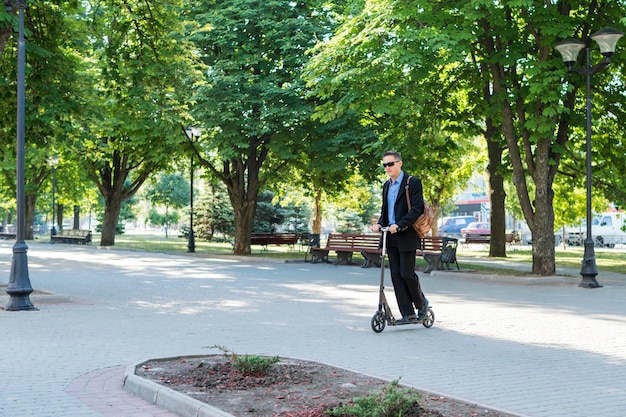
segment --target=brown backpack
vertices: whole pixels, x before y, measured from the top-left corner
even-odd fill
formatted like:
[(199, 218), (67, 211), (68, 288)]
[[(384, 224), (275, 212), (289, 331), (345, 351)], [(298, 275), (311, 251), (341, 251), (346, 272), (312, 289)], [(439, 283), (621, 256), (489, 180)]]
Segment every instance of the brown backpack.
[[(431, 206), (424, 199), (423, 203), (424, 207), (424, 211), (417, 219), (412, 226), (419, 238), (423, 238), (427, 236), (431, 231), (433, 224), (435, 220), (435, 213)], [(411, 210), (411, 205), (409, 195), (409, 183), (411, 176), (409, 176), (406, 183), (405, 188), (407, 203), (409, 211)]]

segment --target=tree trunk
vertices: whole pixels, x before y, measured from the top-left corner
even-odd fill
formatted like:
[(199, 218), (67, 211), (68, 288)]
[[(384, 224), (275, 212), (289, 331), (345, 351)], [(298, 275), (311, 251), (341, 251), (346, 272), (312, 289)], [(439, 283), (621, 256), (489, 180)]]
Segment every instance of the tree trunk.
[[(244, 176), (242, 171), (231, 181), (227, 182), (227, 189), (234, 213), (235, 231), (235, 238), (233, 250), (235, 255), (248, 255), (251, 253), (250, 244), (250, 236), (256, 210), (256, 200), (259, 188), (258, 177), (258, 170), (254, 174), (249, 166), (247, 188), (246, 190), (246, 181), (243, 180)], [(240, 160), (232, 164), (243, 166)]]
[[(506, 70), (496, 63), (490, 63), (489, 67), (493, 83), (493, 97), (500, 97), (496, 104), (501, 108), (501, 131), (506, 141), (513, 172), (513, 181), (522, 210), (532, 234), (532, 273), (544, 276), (554, 275), (555, 270), (553, 195), (552, 184), (557, 167), (551, 169), (550, 163), (554, 161), (555, 156), (551, 154), (552, 139), (548, 136), (553, 132), (544, 133), (531, 145), (530, 134), (527, 130), (517, 131), (516, 127), (524, 122), (527, 109), (522, 99), (518, 97), (516, 101), (511, 102), (507, 99)], [(486, 35), (483, 41), (485, 49), (491, 55), (495, 50), (492, 38), (490, 34), (491, 28), (484, 24)], [(535, 198), (531, 201), (530, 192), (527, 182), (528, 177), (532, 178), (535, 191)], [(541, 108), (541, 103), (535, 103)]]
[(267, 148), (262, 145), (256, 138), (251, 138), (250, 143), (249, 154), (246, 160), (231, 160), (229, 165), (233, 170), (227, 169), (232, 172), (226, 183), (229, 196), (234, 211), (235, 231), (234, 254), (239, 255), (248, 255), (251, 253), (250, 244), (250, 236), (255, 215), (258, 195), (260, 188), (259, 174), (261, 166), (267, 154)]
[(25, 229), (24, 232), (25, 240), (33, 240), (34, 238), (33, 228), (35, 213), (35, 209), (37, 198), (37, 194), (25, 194), (25, 218), (24, 225)]
[(316, 186), (316, 190), (314, 206), (314, 211), (312, 225), (312, 234), (321, 234), (321, 227), (323, 212), (322, 204), (321, 202), (322, 196), (322, 192), (321, 188)]
[[(105, 203), (105, 209), (102, 223), (101, 246), (114, 246), (117, 227), (122, 204), (125, 200), (133, 196), (142, 185), (155, 168), (151, 166), (144, 165), (139, 168), (138, 167), (128, 168), (133, 165), (128, 161), (128, 155), (123, 154), (118, 151), (114, 151), (111, 161), (104, 162), (96, 169), (90, 172), (90, 174), (97, 185)], [(133, 181), (129, 185), (124, 185), (131, 169), (137, 172)]]
[(106, 202), (102, 225), (101, 239), (100, 246), (114, 246), (116, 233), (121, 207), (123, 201), (122, 196), (118, 193), (111, 193), (105, 200)]
[(550, 173), (551, 168), (549, 163), (551, 140), (543, 139), (538, 142), (536, 147), (537, 161), (535, 167), (535, 188), (534, 213), (532, 224), (529, 223), (529, 227), (532, 233), (532, 248), (533, 262), (532, 273), (540, 275), (554, 275), (556, 270), (555, 263), (554, 224), (554, 213), (553, 204), (554, 192), (552, 188), (552, 177)]
[(64, 206), (61, 204), (57, 204), (56, 209), (57, 207), (57, 215), (58, 231), (60, 232), (63, 228), (63, 222)]
[(506, 193), (504, 189), (504, 179), (500, 172), (502, 160), (503, 146), (498, 140), (493, 140), (499, 138), (493, 125), (492, 120), (488, 118), (486, 122), (487, 127), (486, 134), (489, 161), (487, 169), (489, 177), (491, 212), (491, 232), (489, 250), (489, 257), (506, 257), (506, 234), (505, 203)]
[(544, 138), (538, 140), (535, 151), (536, 155), (532, 171), (535, 188), (534, 198), (531, 203), (529, 189), (526, 184), (521, 155), (513, 127), (513, 118), (508, 107), (502, 112), (505, 116), (503, 126), (513, 166), (513, 180), (523, 213), (532, 234), (532, 273), (543, 276), (554, 275), (556, 270), (555, 263), (553, 198), (552, 181), (553, 177), (550, 171), (550, 152), (551, 140)]
[[(3, 52), (9, 39), (13, 32), (13, 28), (10, 26), (9, 27), (1, 29), (0, 32), (0, 58), (3, 54)], [(11, 14), (15, 14), (15, 11), (12, 11)], [(7, 3), (5, 1), (5, 7)]]
[(217, 170), (210, 162), (197, 153), (196, 154), (200, 163), (211, 170), (226, 185), (229, 197), (234, 214), (235, 238), (233, 249), (234, 255), (247, 255), (251, 254), (250, 243), (250, 236), (254, 219), (261, 182), (259, 176), (262, 165), (266, 158), (269, 150), (268, 145), (271, 139), (271, 135), (267, 134), (260, 137), (253, 136), (249, 138), (248, 154), (241, 158), (234, 158), (224, 162), (222, 171)]
[[(235, 255), (250, 255), (251, 251), (250, 244), (250, 237), (256, 209), (256, 201), (251, 202), (249, 201), (240, 201), (237, 208), (234, 209), (235, 231), (235, 241), (233, 250)], [(234, 201), (233, 204), (237, 204)]]
[(165, 209), (165, 238), (168, 239), (169, 221), (169, 216), (168, 207), (166, 204)]
[(73, 227), (73, 229), (80, 229), (80, 206), (76, 205), (74, 207)]

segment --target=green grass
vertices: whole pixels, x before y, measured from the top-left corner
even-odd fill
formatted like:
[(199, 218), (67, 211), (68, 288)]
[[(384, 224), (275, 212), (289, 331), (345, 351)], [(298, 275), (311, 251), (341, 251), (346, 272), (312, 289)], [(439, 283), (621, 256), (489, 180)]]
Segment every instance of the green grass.
[[(624, 273), (626, 264), (626, 252), (619, 249), (599, 248), (595, 248), (596, 262), (598, 269), (609, 272)], [(513, 262), (532, 264), (532, 250), (530, 246), (524, 246), (520, 249), (507, 250), (507, 258), (489, 258), (487, 248), (474, 249), (468, 250), (459, 247), (456, 255), (468, 258), (476, 257), (482, 259), (503, 260)], [(584, 251), (584, 248), (568, 246), (564, 249), (562, 245), (555, 248), (555, 257), (557, 267), (580, 269)]]
[[(115, 247), (121, 249), (143, 250), (149, 252), (172, 253), (182, 253), (187, 252), (188, 239), (180, 237), (175, 233), (169, 235), (167, 239), (164, 234), (152, 235), (154, 234), (125, 234), (116, 236), (115, 243)], [(267, 252), (262, 250), (262, 246), (254, 245), (251, 248), (251, 256), (256, 257), (268, 257), (282, 259), (304, 259), (304, 248), (297, 245), (292, 249), (285, 245), (269, 245)], [(233, 250), (232, 244), (225, 242), (221, 243), (209, 242), (199, 239), (195, 239), (195, 251), (199, 253), (225, 255), (233, 255)], [(100, 235), (94, 235), (93, 240), (94, 244), (99, 244), (100, 240)]]
[[(115, 248), (167, 253), (187, 253), (187, 239), (179, 238), (176, 233), (166, 238), (164, 234), (147, 235), (141, 234), (125, 234), (116, 236)], [(507, 258), (488, 258), (488, 248), (484, 245), (473, 245), (470, 249), (459, 246), (457, 255), (465, 259), (460, 263), (463, 269), (493, 270), (495, 272), (510, 274), (525, 274), (501, 267), (498, 263), (494, 262), (493, 266), (487, 266), (483, 264), (472, 264), (471, 257), (483, 260), (505, 261), (532, 264), (532, 254), (530, 246), (524, 246), (514, 249), (507, 249)], [(596, 263), (599, 270), (610, 272), (624, 273), (626, 269), (626, 252), (619, 249), (596, 248)], [(303, 260), (306, 248), (297, 245), (292, 249), (285, 245), (269, 245), (267, 252), (263, 251), (260, 245), (252, 245), (252, 257), (266, 257), (280, 259), (286, 259)], [(574, 268), (580, 268), (583, 255), (583, 247), (566, 247), (558, 246), (555, 251), (557, 267)], [(204, 254), (232, 255), (232, 245), (228, 243), (214, 243), (196, 239), (196, 252)], [(93, 240), (96, 245), (100, 242), (100, 235), (95, 235)], [(427, 266), (424, 260), (418, 259), (418, 266)], [(360, 259), (360, 255), (355, 254), (356, 259)]]

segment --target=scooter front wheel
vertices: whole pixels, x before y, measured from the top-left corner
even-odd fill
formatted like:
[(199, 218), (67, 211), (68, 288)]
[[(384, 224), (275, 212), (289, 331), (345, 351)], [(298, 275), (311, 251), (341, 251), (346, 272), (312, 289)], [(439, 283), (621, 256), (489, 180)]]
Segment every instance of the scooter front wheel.
[(434, 323), (435, 319), (435, 315), (432, 309), (429, 308), (425, 318), (423, 322), (423, 326), (427, 328), (431, 328)]
[(379, 333), (383, 331), (386, 325), (386, 319), (383, 313), (379, 311), (375, 313), (376, 314), (372, 317), (371, 324), (372, 330), (377, 333)]

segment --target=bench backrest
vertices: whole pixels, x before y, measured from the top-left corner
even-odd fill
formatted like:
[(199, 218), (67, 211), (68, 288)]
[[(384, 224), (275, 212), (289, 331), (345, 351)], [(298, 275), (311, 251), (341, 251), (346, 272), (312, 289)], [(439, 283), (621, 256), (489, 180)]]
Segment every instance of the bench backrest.
[(517, 243), (521, 242), (521, 240), (518, 234), (516, 233), (508, 233), (505, 235), (506, 239), (506, 243)]
[(297, 243), (299, 236), (295, 233), (275, 233), (277, 234), (269, 233), (251, 233), (251, 244), (257, 244), (266, 245), (270, 243), (279, 244), (293, 244)]
[(336, 248), (378, 248), (380, 240), (380, 235), (376, 234), (361, 234), (339, 233), (332, 233), (328, 235), (327, 243), (327, 247)]
[(420, 250), (440, 251), (444, 245), (445, 237), (439, 236), (427, 236), (421, 239)]
[(87, 237), (91, 232), (90, 230), (70, 229), (63, 229), (59, 231), (58, 235), (64, 237)]

